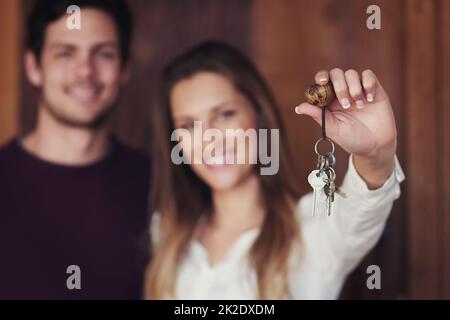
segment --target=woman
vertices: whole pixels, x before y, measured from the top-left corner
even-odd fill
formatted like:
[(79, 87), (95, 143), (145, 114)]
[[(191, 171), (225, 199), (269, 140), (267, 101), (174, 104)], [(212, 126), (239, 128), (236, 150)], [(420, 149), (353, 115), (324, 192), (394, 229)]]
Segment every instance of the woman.
[[(341, 188), (346, 194), (346, 199), (336, 196), (331, 216), (311, 217), (312, 194), (296, 199), (291, 187), (289, 162), (277, 107), (268, 87), (252, 64), (236, 50), (224, 44), (208, 41), (180, 56), (164, 70), (161, 91), (161, 102), (153, 114), (155, 150), (153, 204), (156, 209), (152, 224), (153, 258), (147, 269), (146, 297), (150, 299), (172, 298), (187, 299), (333, 299), (337, 298), (346, 276), (375, 244), (379, 238), (394, 201), (400, 194), (399, 182), (404, 178), (395, 157), (396, 141), (395, 122), (388, 97), (373, 73), (367, 70), (361, 76), (355, 71), (344, 72), (339, 69), (318, 72), (315, 81), (323, 85), (332, 80), (338, 99), (330, 107), (326, 120), (328, 136), (349, 153), (349, 168)], [(227, 129), (280, 129), (279, 154), (279, 169), (276, 175), (260, 175), (260, 165), (249, 162), (259, 152), (247, 144), (245, 148), (247, 162), (241, 164), (227, 164), (224, 160), (229, 154), (236, 155), (236, 148), (228, 148), (227, 137), (221, 142), (212, 162), (204, 151), (208, 144), (184, 138), (180, 141), (183, 156), (189, 164), (176, 165), (173, 161), (174, 140), (172, 134), (177, 128), (192, 133), (200, 122), (203, 130), (216, 129), (224, 133)], [(309, 115), (320, 123), (320, 108), (304, 103), (296, 108), (296, 112)], [(196, 151), (200, 151), (202, 161), (192, 161)]]

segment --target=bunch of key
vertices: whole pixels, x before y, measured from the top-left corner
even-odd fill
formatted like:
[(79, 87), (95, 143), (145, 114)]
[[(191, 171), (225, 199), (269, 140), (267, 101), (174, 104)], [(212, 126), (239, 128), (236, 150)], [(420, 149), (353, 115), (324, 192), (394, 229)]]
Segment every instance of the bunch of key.
[(328, 138), (324, 140), (331, 143), (332, 147), (332, 151), (322, 154), (318, 152), (317, 147), (319, 143), (324, 139), (317, 141), (315, 146), (315, 150), (318, 157), (317, 168), (310, 173), (307, 180), (313, 189), (313, 197), (312, 216), (317, 216), (318, 199), (323, 192), (326, 197), (326, 212), (329, 217), (331, 214), (331, 206), (334, 201), (335, 192), (345, 197), (344, 193), (336, 188), (335, 182), (336, 176), (335, 170), (336, 160), (334, 154), (334, 150), (335, 150), (333, 142)]

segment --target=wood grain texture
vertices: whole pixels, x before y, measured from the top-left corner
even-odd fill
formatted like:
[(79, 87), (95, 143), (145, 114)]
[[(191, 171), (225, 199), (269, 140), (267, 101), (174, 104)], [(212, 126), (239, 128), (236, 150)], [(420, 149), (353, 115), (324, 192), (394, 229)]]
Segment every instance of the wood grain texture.
[(19, 100), (19, 78), (18, 73), (20, 61), (20, 36), (20, 25), (21, 19), (19, 18), (20, 12), (20, 1), (10, 0), (2, 0), (0, 3), (0, 96), (0, 145), (4, 144), (17, 133), (19, 124), (18, 120)]
[(438, 203), (442, 205), (439, 209), (442, 215), (442, 266), (443, 278), (441, 291), (443, 295), (442, 299), (450, 299), (450, 196), (450, 165), (450, 112), (449, 108), (450, 104), (450, 1), (441, 0), (439, 9), (440, 15), (438, 30), (441, 51), (440, 49), (439, 63), (441, 65), (438, 82), (442, 86), (440, 98), (441, 98), (439, 112), (441, 116), (440, 129), (439, 135), (441, 137), (438, 142), (440, 150), (439, 155), (440, 169), (442, 173), (440, 176), (441, 182)]
[(439, 119), (438, 108), (438, 87), (437, 78), (442, 66), (437, 63), (438, 47), (435, 24), (438, 18), (437, 1), (428, 1), (412, 0), (406, 2), (406, 46), (405, 50), (407, 94), (405, 98), (408, 107), (405, 111), (405, 116), (408, 120), (407, 135), (407, 171), (411, 173), (408, 177), (407, 193), (408, 239), (409, 294), (412, 299), (429, 298), (439, 298), (442, 278), (442, 267), (440, 262), (442, 234), (439, 208), (438, 204), (439, 190), (437, 182), (439, 173), (438, 128)]

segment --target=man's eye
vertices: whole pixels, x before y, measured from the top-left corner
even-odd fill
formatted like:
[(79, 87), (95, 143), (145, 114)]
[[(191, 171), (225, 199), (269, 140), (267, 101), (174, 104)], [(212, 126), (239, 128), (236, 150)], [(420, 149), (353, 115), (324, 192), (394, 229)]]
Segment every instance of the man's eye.
[(72, 53), (68, 51), (61, 51), (62, 52), (58, 52), (56, 55), (57, 58), (66, 59), (67, 59), (72, 57)]
[(116, 56), (117, 55), (113, 52), (103, 51), (101, 51), (96, 53), (96, 57), (103, 59), (106, 59), (111, 60), (115, 58)]

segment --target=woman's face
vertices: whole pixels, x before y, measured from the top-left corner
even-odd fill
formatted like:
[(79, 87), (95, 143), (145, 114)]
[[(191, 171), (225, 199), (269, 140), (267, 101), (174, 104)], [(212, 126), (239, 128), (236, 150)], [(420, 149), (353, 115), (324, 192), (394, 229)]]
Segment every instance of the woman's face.
[[(183, 149), (183, 155), (189, 162), (194, 172), (215, 191), (222, 191), (231, 189), (253, 174), (252, 166), (254, 165), (257, 153), (257, 143), (250, 144), (249, 139), (238, 139), (234, 136), (226, 133), (226, 129), (252, 131), (257, 132), (256, 112), (249, 101), (242, 95), (226, 77), (214, 72), (200, 72), (191, 77), (180, 81), (173, 87), (170, 95), (171, 103), (171, 112), (175, 129), (185, 129), (189, 131), (191, 139), (182, 138), (180, 143)], [(194, 138), (194, 129), (200, 131), (199, 123), (201, 122), (201, 139)], [(213, 138), (205, 141), (202, 136), (208, 131), (213, 134)], [(245, 156), (245, 161), (238, 162), (238, 156)], [(229, 165), (230, 159), (234, 159), (233, 163)], [(217, 129), (214, 132), (208, 129)], [(237, 147), (240, 140), (241, 146)], [(194, 159), (195, 154), (199, 157)]]

